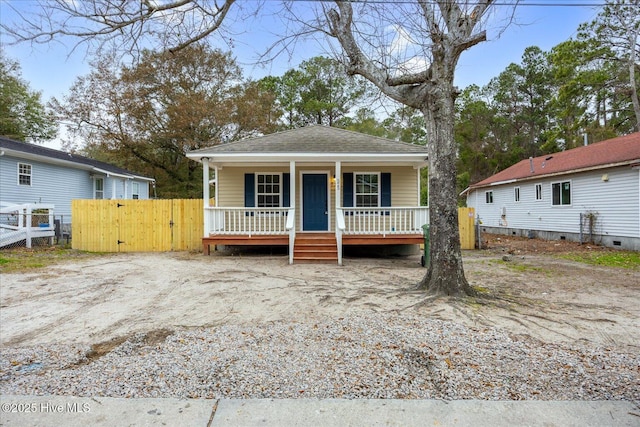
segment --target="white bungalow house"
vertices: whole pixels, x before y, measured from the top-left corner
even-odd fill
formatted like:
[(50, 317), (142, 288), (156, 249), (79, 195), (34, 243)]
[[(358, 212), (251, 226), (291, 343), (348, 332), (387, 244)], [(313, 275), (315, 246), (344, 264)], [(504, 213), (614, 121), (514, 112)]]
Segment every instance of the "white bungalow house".
[(482, 181), (472, 185), (465, 191), (468, 207), (474, 207), (484, 231), (494, 233), (580, 241), (593, 241), (608, 246), (636, 250), (640, 250), (640, 132), (561, 152), (524, 160)]
[[(343, 245), (415, 245), (423, 241), (422, 226), (428, 222), (428, 207), (420, 206), (420, 170), (427, 163), (427, 152), (425, 147), (323, 126), (310, 126), (188, 152), (187, 157), (203, 163), (204, 230), (203, 243), (205, 253), (209, 253), (210, 245), (289, 245), (289, 263), (301, 261), (328, 261), (342, 264)], [(215, 206), (209, 205), (210, 196), (214, 196)], [(210, 194), (210, 184), (214, 187), (215, 194)]]

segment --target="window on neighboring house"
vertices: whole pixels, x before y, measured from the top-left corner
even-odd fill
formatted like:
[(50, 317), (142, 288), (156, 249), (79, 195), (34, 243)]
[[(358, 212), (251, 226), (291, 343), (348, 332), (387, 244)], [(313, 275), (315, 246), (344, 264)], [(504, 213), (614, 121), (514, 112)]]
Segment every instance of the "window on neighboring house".
[(135, 182), (133, 182), (132, 185), (132, 199), (139, 199), (139, 183)]
[(515, 202), (519, 202), (520, 200), (520, 187), (515, 187), (514, 192), (514, 200)]
[(552, 183), (552, 205), (571, 205), (571, 181), (563, 181), (565, 182)]
[(354, 173), (355, 187), (355, 207), (377, 207), (381, 205), (379, 203), (380, 199), (380, 174), (376, 173)]
[(487, 204), (492, 204), (493, 202), (493, 193), (492, 191), (489, 191), (485, 192), (485, 200)]
[(542, 194), (542, 184), (537, 184), (535, 186), (535, 190), (536, 194), (535, 196), (537, 201), (539, 201), (543, 199)]
[(257, 187), (256, 189), (257, 207), (281, 207), (281, 174), (256, 174), (256, 183)]
[(94, 181), (94, 188), (95, 186), (94, 197), (96, 199), (103, 199), (104, 197), (104, 178), (95, 178)]
[(18, 184), (21, 185), (31, 186), (32, 180), (32, 167), (30, 164), (18, 163)]

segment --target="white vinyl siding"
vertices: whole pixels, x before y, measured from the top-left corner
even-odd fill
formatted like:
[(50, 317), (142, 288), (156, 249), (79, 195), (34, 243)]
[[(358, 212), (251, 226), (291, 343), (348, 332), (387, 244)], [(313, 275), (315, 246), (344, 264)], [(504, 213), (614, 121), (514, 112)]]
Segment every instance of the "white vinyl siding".
[[(522, 198), (520, 203), (513, 203), (514, 185), (503, 185), (493, 187), (494, 204), (476, 203), (476, 192), (481, 199), (484, 189), (477, 190), (468, 197), (469, 206), (475, 208), (484, 225), (499, 227), (503, 208), (506, 213), (506, 221), (509, 228), (575, 233), (579, 233), (579, 223), (580, 213), (591, 212), (597, 213), (596, 231), (602, 235), (640, 237), (640, 195), (638, 171), (628, 167), (623, 167), (604, 171), (587, 172), (573, 175), (566, 179), (552, 178), (520, 183), (521, 194), (536, 194), (536, 187), (540, 185), (542, 198), (546, 204), (529, 198)], [(551, 200), (552, 184), (570, 181), (571, 205), (553, 206)], [(608, 173), (608, 180), (604, 181), (601, 176)]]

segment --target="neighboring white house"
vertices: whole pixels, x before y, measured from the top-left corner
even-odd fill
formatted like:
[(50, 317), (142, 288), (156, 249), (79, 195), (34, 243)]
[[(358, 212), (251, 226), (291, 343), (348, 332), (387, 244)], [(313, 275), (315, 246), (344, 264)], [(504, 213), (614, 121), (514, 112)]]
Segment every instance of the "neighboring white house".
[(150, 184), (155, 183), (154, 179), (142, 176), (106, 163), (74, 154), (0, 137), (0, 201), (3, 205), (40, 204), (55, 205), (55, 216), (63, 216), (65, 224), (71, 222), (71, 199), (148, 199), (150, 195)]
[(608, 246), (636, 250), (640, 250), (640, 132), (561, 152), (524, 160), (466, 189), (467, 206), (474, 208), (485, 231), (494, 233), (577, 241), (592, 241)]

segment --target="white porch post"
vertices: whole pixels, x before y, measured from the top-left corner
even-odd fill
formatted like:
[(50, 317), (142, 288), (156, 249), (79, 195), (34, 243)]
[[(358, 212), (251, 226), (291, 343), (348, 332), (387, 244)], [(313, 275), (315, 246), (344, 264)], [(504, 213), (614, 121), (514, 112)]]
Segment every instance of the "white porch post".
[(337, 208), (341, 207), (341, 196), (340, 198), (341, 190), (341, 163), (340, 161), (336, 161), (335, 166), (335, 207)]
[[(290, 206), (289, 215), (292, 211), (295, 216), (296, 201), (296, 168), (295, 161), (290, 161)], [(293, 223), (293, 227), (289, 231), (289, 264), (293, 264), (294, 258), (295, 236), (295, 227), (296, 221), (294, 217)]]
[(296, 170), (296, 166), (295, 161), (290, 161), (290, 208), (295, 209), (296, 207), (296, 174), (295, 176)]
[[(112, 195), (111, 199), (113, 200), (116, 199), (116, 181), (115, 179), (111, 179), (112, 191)], [(109, 175), (106, 176), (109, 178)]]
[(338, 210), (341, 206), (341, 162), (336, 160), (335, 167), (335, 203), (336, 215), (335, 228), (337, 247), (338, 265), (342, 266), (342, 254), (343, 250), (342, 245), (342, 230), (340, 230), (338, 222)]
[(214, 177), (215, 183), (215, 187), (214, 202), (214, 206), (217, 207), (219, 206), (218, 202), (219, 196), (219, 190), (218, 192), (219, 187), (218, 183), (219, 171), (218, 164), (214, 165), (214, 171), (215, 179)]
[(418, 166), (416, 169), (417, 171), (417, 202), (418, 200), (417, 206), (421, 206), (421, 170), (422, 168)]
[(204, 224), (203, 231), (204, 237), (208, 237), (210, 233), (209, 227), (208, 212), (206, 208), (209, 207), (210, 194), (209, 181), (209, 158), (202, 158), (203, 170), (203, 206), (204, 214), (203, 216), (204, 220)]

